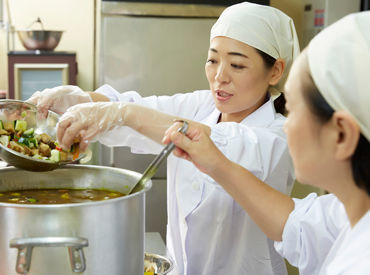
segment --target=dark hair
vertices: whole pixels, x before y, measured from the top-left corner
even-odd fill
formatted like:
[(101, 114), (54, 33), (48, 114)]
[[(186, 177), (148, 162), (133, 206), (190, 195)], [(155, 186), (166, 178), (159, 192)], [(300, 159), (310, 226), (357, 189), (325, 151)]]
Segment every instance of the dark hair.
[[(286, 111), (285, 106), (286, 102), (283, 92), (279, 97), (274, 100), (274, 105), (276, 112), (280, 113), (284, 115), (286, 114)], [(256, 49), (259, 54), (262, 58), (264, 62), (264, 64), (267, 69), (271, 69), (274, 65), (276, 61), (276, 59), (264, 52), (260, 50)]]
[[(355, 151), (351, 159), (352, 172), (354, 180), (357, 186), (362, 189), (366, 190), (367, 193), (370, 197), (370, 142), (361, 134)], [(330, 120), (335, 111), (333, 109), (326, 101), (317, 88), (314, 82), (310, 73), (308, 73), (303, 76), (309, 79), (304, 80), (303, 89), (303, 96), (310, 110), (320, 122), (324, 123)]]

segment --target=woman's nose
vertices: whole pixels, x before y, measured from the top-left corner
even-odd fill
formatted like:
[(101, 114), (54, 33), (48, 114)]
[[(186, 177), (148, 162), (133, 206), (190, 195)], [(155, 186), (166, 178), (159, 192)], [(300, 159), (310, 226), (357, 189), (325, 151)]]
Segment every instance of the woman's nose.
[(215, 80), (219, 82), (228, 82), (229, 80), (229, 75), (227, 71), (227, 69), (224, 65), (220, 65), (217, 69), (216, 76), (215, 75)]

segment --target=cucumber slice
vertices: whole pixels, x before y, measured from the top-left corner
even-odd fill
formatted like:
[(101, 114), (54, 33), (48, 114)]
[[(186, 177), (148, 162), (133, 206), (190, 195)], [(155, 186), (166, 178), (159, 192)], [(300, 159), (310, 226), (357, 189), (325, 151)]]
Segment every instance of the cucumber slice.
[(24, 120), (16, 120), (15, 129), (15, 131), (26, 131), (27, 129), (27, 122)]
[(34, 133), (34, 128), (30, 128), (26, 130), (25, 130), (23, 134), (23, 136), (28, 137), (32, 137)]
[(1, 135), (0, 138), (0, 143), (5, 146), (8, 146), (10, 138), (10, 136), (5, 135)]
[(0, 121), (0, 129), (4, 129), (4, 125), (1, 119)]
[(52, 152), (51, 153), (50, 160), (54, 162), (59, 162), (61, 158), (60, 153), (61, 152), (55, 149), (54, 149), (50, 151)]

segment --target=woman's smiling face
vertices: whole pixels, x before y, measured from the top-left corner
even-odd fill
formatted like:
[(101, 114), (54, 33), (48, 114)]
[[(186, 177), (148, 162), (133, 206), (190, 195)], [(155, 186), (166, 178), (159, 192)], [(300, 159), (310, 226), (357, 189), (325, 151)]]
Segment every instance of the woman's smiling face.
[(265, 101), (266, 93), (270, 85), (277, 84), (272, 80), (273, 70), (266, 68), (263, 59), (256, 49), (242, 42), (226, 37), (219, 36), (212, 39), (209, 47), (207, 62), (205, 66), (206, 75), (210, 86), (217, 109), (222, 113), (221, 121), (230, 121), (239, 122), (262, 105)]

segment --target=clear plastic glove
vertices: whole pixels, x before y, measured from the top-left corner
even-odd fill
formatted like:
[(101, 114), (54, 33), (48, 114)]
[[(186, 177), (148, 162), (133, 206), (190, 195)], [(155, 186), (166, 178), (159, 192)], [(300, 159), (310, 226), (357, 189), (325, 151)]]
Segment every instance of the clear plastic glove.
[(84, 152), (87, 147), (89, 142), (97, 136), (111, 130), (115, 127), (124, 125), (124, 113), (127, 103), (123, 102), (93, 102), (91, 103), (79, 104), (71, 107), (61, 117), (57, 126), (57, 137), (59, 145), (68, 150), (76, 137), (80, 139), (80, 150)]
[(81, 90), (78, 86), (68, 85), (64, 85), (48, 89), (44, 89), (42, 92), (38, 91), (33, 94), (26, 102), (35, 104), (38, 108), (39, 112), (45, 118), (49, 109), (59, 114), (63, 114), (68, 108), (77, 104), (91, 102), (92, 100), (88, 93)]

